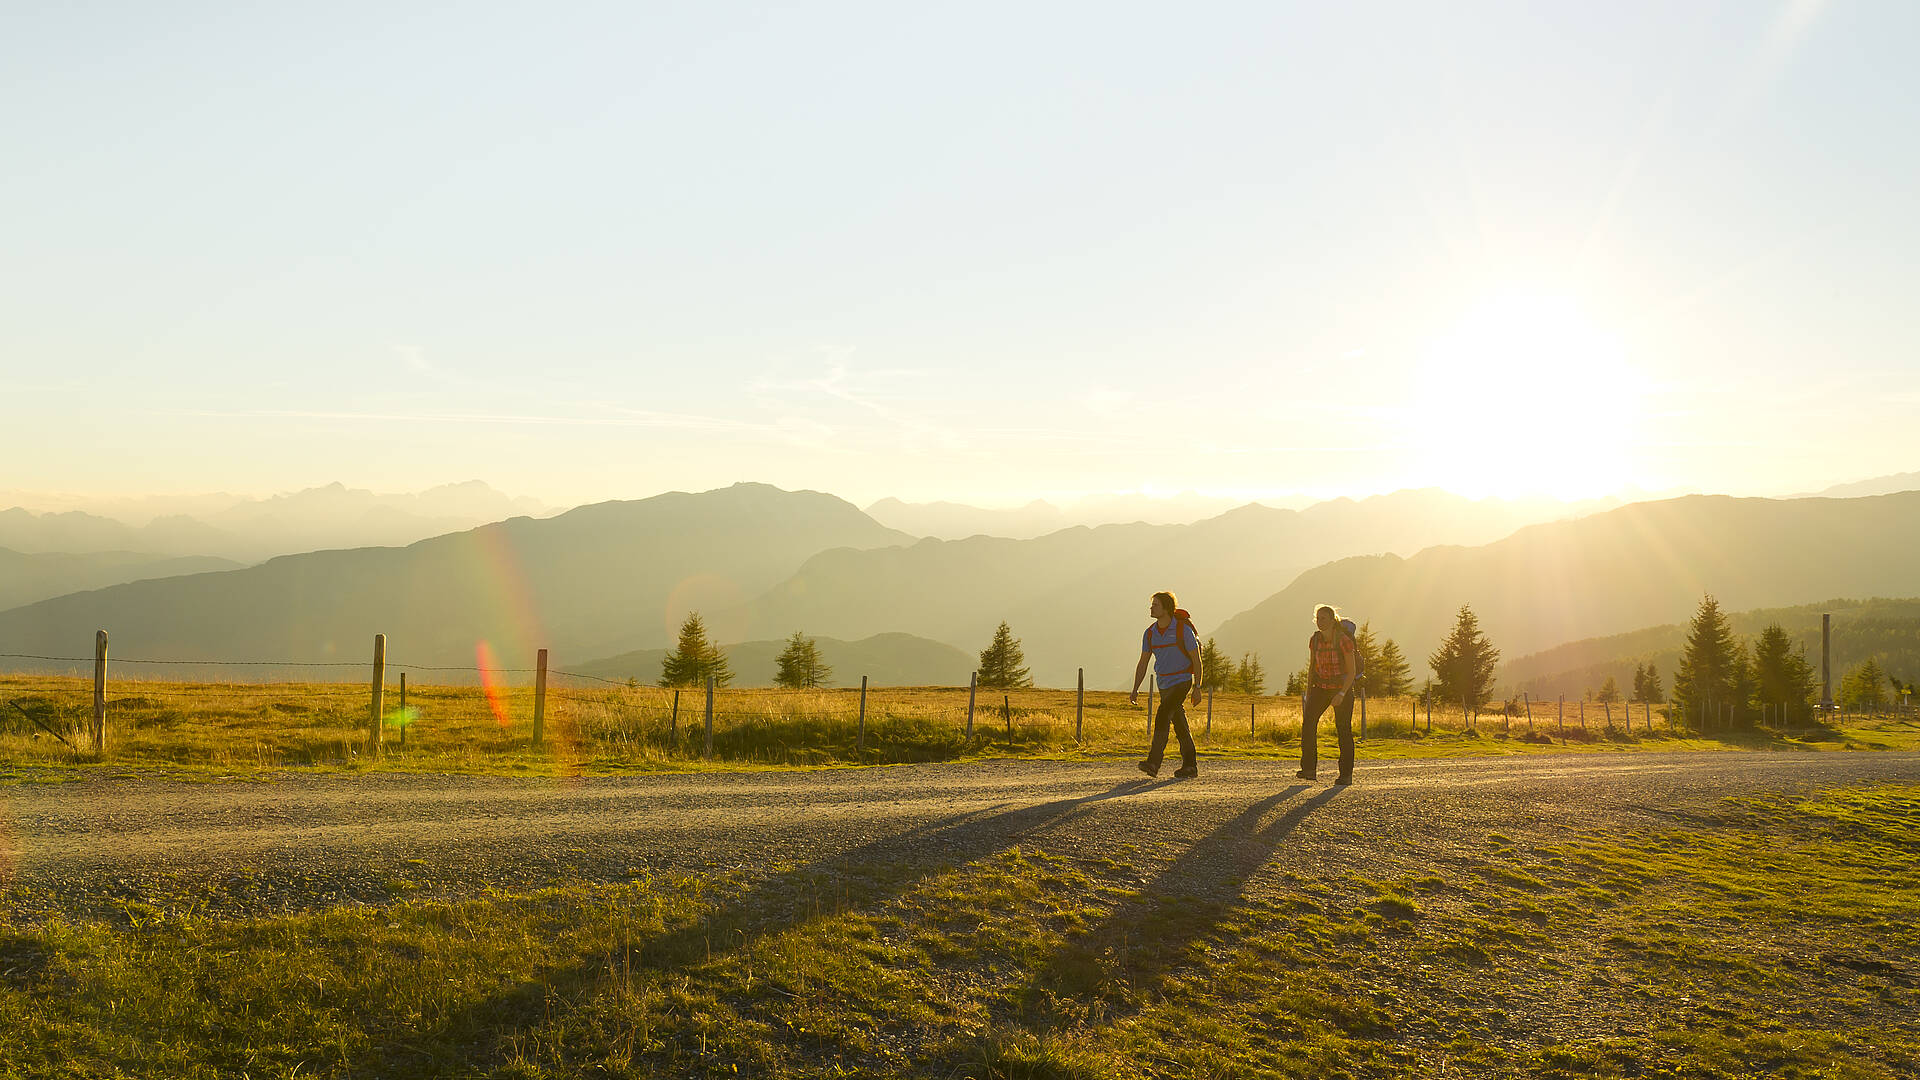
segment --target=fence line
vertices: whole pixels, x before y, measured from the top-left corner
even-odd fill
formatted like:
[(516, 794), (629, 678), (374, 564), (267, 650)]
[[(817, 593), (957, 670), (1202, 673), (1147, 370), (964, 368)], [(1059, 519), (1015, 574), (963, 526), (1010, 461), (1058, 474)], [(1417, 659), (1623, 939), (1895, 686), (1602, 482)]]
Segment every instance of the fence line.
[[(547, 704), (573, 709), (599, 709), (608, 728), (634, 734), (656, 711), (672, 740), (679, 737), (677, 689), (549, 667), (543, 648), (534, 667), (495, 667), (476, 665), (412, 665), (384, 659), (384, 636), (376, 636), (373, 678), (350, 690), (345, 683), (276, 680), (256, 682), (217, 681), (198, 683), (193, 691), (149, 688), (147, 681), (168, 686), (168, 680), (140, 674), (113, 680), (111, 698), (105, 672), (110, 663), (178, 668), (368, 669), (367, 661), (221, 660), (107, 656), (105, 631), (99, 632), (94, 658), (0, 652), (0, 659), (94, 665), (93, 742), (96, 752), (104, 749), (107, 707), (190, 700), (206, 702), (209, 697), (270, 698), (297, 686), (300, 702), (320, 700), (324, 709), (365, 707), (367, 747), (377, 756), (385, 727), (396, 722), (384, 707), (387, 668), (400, 673), (400, 701), (408, 715), (398, 721), (403, 739), (421, 701), (443, 701), (448, 690), (477, 692), (524, 707), (526, 695), (532, 695), (533, 745), (541, 745)], [(1540, 723), (1525, 693), (1512, 702), (1476, 708), (1469, 702), (1445, 703), (1422, 697), (1378, 698), (1360, 705), (1358, 736), (1365, 740), (1371, 726), (1385, 735), (1421, 732), (1423, 713), (1426, 733), (1434, 732), (1434, 711), (1452, 727), (1450, 705), (1461, 705), (1460, 730), (1476, 733), (1482, 715), (1498, 715), (1504, 720), (1496, 736), (1524, 716), (1523, 738), (1574, 738), (1563, 699), (1553, 704), (1553, 714)], [(702, 736), (710, 755), (714, 714), (748, 725), (779, 717), (849, 720), (858, 752), (868, 744), (867, 699), (869, 677), (862, 675), (859, 687), (753, 688), (754, 707), (743, 709), (723, 700), (737, 692), (708, 686)], [(1050, 695), (1044, 708), (1022, 703), (1022, 716), (1044, 713), (1061, 723), (1070, 708), (1073, 742), (1083, 742), (1087, 698), (1083, 668), (1073, 686), (1065, 688), (1023, 688), (1022, 693)], [(1275, 742), (1283, 742), (1296, 717), (1283, 703), (1296, 699), (1286, 695), (1221, 695), (1247, 701), (1250, 736), (1259, 739), (1263, 728)], [(858, 717), (838, 718), (832, 709), (781, 708), (781, 695), (846, 695), (859, 694)], [(951, 705), (915, 706), (906, 713), (883, 713), (883, 720), (911, 714), (930, 720), (959, 717), (958, 687), (870, 688), (875, 692), (918, 690), (955, 695)], [(1653, 734), (1653, 703), (1627, 703), (1625, 727), (1616, 727), (1610, 707), (1605, 708), (1606, 734), (1634, 736), (1637, 724)], [(407, 706), (407, 672), (461, 672), (480, 676), (480, 685), (412, 685), (415, 706)], [(1668, 733), (1724, 726), (1718, 709), (1702, 713), (1699, 728), (1676, 708), (1662, 706)], [(979, 686), (977, 671), (966, 686), (965, 740), (972, 744)], [(490, 676), (534, 674), (533, 686), (491, 685)], [(1580, 740), (1599, 736), (1587, 726), (1584, 702), (1577, 702)], [(1015, 739), (1009, 694), (1002, 699), (1006, 738)], [(1214, 692), (1208, 691), (1206, 734), (1210, 735)], [(583, 686), (549, 685), (548, 678), (575, 680)], [(1150, 724), (1154, 692), (1150, 682), (1146, 715)], [(981, 737), (993, 740), (995, 725), (987, 724)], [(69, 712), (75, 728), (83, 713)], [(1238, 700), (1225, 701), (1230, 716)], [(1633, 705), (1642, 705), (1643, 715), (1635, 717)], [(1260, 709), (1263, 697), (1275, 705)], [(1110, 714), (1109, 704), (1095, 703)], [(625, 715), (615, 723), (614, 710)]]

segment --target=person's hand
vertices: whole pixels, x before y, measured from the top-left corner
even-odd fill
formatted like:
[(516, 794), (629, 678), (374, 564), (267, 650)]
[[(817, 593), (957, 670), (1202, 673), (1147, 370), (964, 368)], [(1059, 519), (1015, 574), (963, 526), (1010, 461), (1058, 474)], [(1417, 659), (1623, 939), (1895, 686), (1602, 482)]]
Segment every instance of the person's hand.
[(1129, 705), (1138, 704), (1138, 696), (1137, 689), (1134, 690), (1129, 693)]

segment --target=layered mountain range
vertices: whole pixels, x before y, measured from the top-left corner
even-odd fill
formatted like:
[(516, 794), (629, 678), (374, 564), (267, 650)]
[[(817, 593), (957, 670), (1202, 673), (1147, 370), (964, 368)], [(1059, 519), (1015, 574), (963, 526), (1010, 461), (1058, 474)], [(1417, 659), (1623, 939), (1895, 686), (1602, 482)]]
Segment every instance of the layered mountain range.
[[(1036, 680), (1066, 686), (1084, 666), (1091, 687), (1123, 686), (1131, 674), (1151, 591), (1168, 587), (1231, 655), (1257, 651), (1275, 672), (1294, 666), (1318, 602), (1333, 602), (1398, 642), (1418, 666), (1467, 603), (1508, 658), (1582, 639), (1684, 620), (1707, 592), (1731, 610), (1805, 603), (1829, 596), (1920, 595), (1920, 491), (1864, 498), (1768, 500), (1702, 496), (1638, 503), (1574, 517), (1569, 503), (1474, 501), (1437, 491), (1411, 491), (1290, 510), (1250, 504), (1188, 525), (1121, 524), (1063, 529), (1034, 538), (916, 539), (830, 495), (745, 484), (719, 490), (595, 504), (547, 518), (518, 517), (397, 546), (286, 554), (255, 566), (158, 577), (63, 595), (0, 611), (0, 652), (84, 657), (97, 627), (111, 630), (116, 655), (215, 661), (354, 661), (367, 654), (373, 633), (387, 633), (394, 663), (472, 669), (484, 655), (507, 667), (529, 667), (534, 649), (548, 647), (560, 669), (605, 663), (610, 677), (651, 679), (685, 612), (700, 610), (717, 640), (755, 658), (796, 630), (836, 643), (847, 665), (885, 667), (893, 682), (956, 682), (1002, 620), (1021, 638)], [(882, 634), (879, 651), (845, 652)]]

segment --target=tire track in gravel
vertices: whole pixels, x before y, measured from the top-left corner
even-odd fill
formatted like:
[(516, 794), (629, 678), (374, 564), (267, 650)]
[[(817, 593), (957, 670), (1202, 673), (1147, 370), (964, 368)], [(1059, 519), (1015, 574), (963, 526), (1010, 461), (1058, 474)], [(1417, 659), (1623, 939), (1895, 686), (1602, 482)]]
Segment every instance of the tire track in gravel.
[[(1094, 762), (1005, 761), (792, 772), (573, 778), (508, 778), (405, 774), (277, 775), (265, 780), (185, 781), (156, 776), (95, 775), (68, 784), (17, 784), (0, 789), (0, 882), (14, 916), (113, 914), (125, 900), (237, 914), (389, 901), (397, 895), (459, 896), (483, 887), (528, 888), (563, 880), (624, 880), (643, 874), (730, 870), (754, 877), (784, 866), (917, 865), (926, 871), (1022, 843), (1081, 858), (1126, 853), (1145, 864), (1174, 865), (1196, 847), (1236, 867), (1235, 880), (1273, 872), (1340, 876), (1357, 870), (1476, 861), (1491, 830), (1551, 842), (1569, 830), (1605, 826), (1664, 832), (1686, 819), (1711, 820), (1724, 797), (1920, 779), (1920, 753), (1726, 753), (1555, 755), (1362, 763), (1352, 789), (1296, 789), (1291, 762), (1208, 760), (1199, 780), (1147, 780), (1127, 760)], [(1236, 849), (1236, 822), (1253, 822), (1288, 789), (1312, 795), (1276, 843)]]

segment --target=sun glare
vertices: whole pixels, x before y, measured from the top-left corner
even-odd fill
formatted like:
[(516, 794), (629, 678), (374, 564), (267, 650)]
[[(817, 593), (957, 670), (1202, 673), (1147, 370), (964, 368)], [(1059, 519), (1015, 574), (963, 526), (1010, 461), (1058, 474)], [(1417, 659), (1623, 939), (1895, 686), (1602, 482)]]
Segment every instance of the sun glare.
[(1472, 496), (1542, 494), (1565, 498), (1593, 496), (1623, 488), (1630, 479), (1631, 451), (1639, 426), (1640, 378), (1627, 363), (1620, 340), (1591, 322), (1577, 304), (1562, 296), (1518, 290), (1495, 295), (1472, 308), (1422, 355), (1415, 406), (1429, 435), (1431, 482)]

